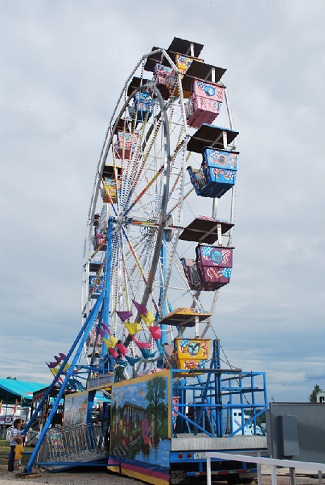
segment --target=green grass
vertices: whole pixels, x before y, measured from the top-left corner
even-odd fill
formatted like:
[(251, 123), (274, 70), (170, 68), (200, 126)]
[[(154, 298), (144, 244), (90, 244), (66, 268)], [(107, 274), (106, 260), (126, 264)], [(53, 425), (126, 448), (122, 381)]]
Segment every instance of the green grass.
[(0, 464), (6, 463), (5, 462), (8, 456), (10, 449), (9, 442), (5, 439), (1, 438), (3, 439), (0, 439)]
[[(0, 442), (0, 465), (6, 465), (7, 463), (8, 455), (10, 451), (10, 448), (9, 441), (1, 437)], [(22, 466), (26, 465), (29, 459), (30, 455), (29, 453), (33, 451), (33, 447), (25, 447), (22, 459)]]

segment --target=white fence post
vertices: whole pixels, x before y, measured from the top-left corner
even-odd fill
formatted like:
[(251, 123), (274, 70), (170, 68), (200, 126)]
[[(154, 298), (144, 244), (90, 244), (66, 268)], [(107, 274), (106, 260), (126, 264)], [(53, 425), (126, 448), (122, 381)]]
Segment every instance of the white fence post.
[(209, 457), (207, 457), (207, 485), (211, 485), (211, 458)]
[(273, 465), (271, 467), (271, 481), (272, 485), (277, 485), (277, 480), (276, 467), (277, 466)]

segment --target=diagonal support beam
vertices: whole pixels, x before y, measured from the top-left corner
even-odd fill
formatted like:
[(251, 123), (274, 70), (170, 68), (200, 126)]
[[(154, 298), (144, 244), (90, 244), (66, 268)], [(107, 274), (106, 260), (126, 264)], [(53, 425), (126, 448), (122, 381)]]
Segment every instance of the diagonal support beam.
[(75, 368), (77, 362), (83, 350), (84, 345), (91, 329), (98, 315), (106, 293), (107, 292), (103, 291), (95, 304), (73, 344), (67, 356), (52, 384), (52, 390), (59, 374), (61, 374), (68, 359), (71, 355), (74, 349), (78, 346), (70, 366), (67, 372), (63, 383), (57, 396), (52, 409), (43, 427), (38, 440), (29, 460), (24, 470), (25, 473), (32, 473), (32, 467), (35, 461), (48, 429), (57, 410), (60, 401), (67, 387), (70, 378)]

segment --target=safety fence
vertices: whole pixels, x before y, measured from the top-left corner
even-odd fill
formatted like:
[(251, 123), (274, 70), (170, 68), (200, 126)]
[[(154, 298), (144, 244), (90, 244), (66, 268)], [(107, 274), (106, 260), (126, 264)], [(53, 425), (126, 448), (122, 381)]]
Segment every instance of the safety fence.
[(207, 464), (207, 485), (211, 485), (211, 458), (223, 460), (233, 460), (242, 462), (255, 463), (257, 464), (257, 471), (258, 485), (262, 485), (261, 472), (261, 465), (265, 465), (271, 468), (271, 481), (272, 485), (277, 485), (277, 468), (289, 468), (291, 481), (291, 485), (295, 485), (295, 470), (298, 469), (315, 471), (318, 475), (319, 485), (323, 485), (322, 477), (325, 470), (325, 463), (306, 462), (290, 460), (268, 458), (264, 457), (231, 453), (215, 452), (206, 452)]
[(58, 428), (51, 428), (47, 431), (38, 456), (37, 465), (50, 469), (62, 466), (72, 465), (99, 460), (105, 456), (108, 445), (105, 441), (107, 438), (103, 435), (101, 426), (93, 424), (77, 424), (77, 425)]

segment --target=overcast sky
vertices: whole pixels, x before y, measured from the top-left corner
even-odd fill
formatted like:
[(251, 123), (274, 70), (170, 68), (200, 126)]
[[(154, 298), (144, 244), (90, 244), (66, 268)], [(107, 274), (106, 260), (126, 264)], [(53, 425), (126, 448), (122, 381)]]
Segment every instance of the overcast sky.
[(131, 1), (115, 2), (108, 0), (0, 0), (1, 163), (0, 192), (1, 228), (1, 319), (0, 376), (50, 383), (50, 374), (45, 363), (59, 352), (67, 353), (80, 327), (81, 266), (84, 232), (95, 172), (107, 126), (119, 94), (129, 74), (139, 59), (155, 45), (167, 48), (174, 36), (204, 44), (203, 58), (208, 62), (228, 69), (223, 80), (227, 84), (241, 154), (238, 181), (234, 243), (236, 249), (232, 282), (221, 292), (216, 315), (216, 332), (231, 363), (246, 370), (266, 371), (270, 399), (277, 401), (307, 401), (315, 383), (325, 388), (325, 290), (325, 193), (324, 144), (325, 40), (325, 4), (323, 0), (205, 0)]

